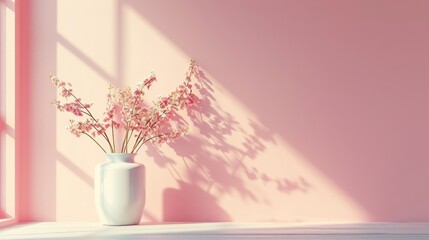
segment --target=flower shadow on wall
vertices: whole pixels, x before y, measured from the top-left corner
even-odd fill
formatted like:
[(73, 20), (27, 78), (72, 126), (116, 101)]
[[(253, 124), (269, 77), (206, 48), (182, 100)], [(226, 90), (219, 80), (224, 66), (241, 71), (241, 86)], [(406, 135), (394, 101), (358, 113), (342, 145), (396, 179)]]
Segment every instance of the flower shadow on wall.
[[(307, 192), (312, 186), (303, 178), (294, 179), (282, 178), (271, 178), (269, 173), (263, 172), (254, 167), (249, 167), (247, 163), (251, 161), (255, 161), (258, 155), (266, 150), (266, 144), (276, 144), (273, 133), (252, 119), (247, 119), (251, 130), (242, 128), (232, 113), (225, 110), (217, 103), (213, 82), (199, 69), (198, 76), (200, 84), (196, 86), (199, 97), (193, 108), (187, 113), (192, 122), (193, 128), (198, 129), (198, 134), (185, 136), (169, 145), (174, 151), (180, 161), (170, 158), (159, 149), (152, 146), (148, 146), (146, 153), (153, 158), (157, 165), (168, 169), (179, 185), (179, 189), (169, 188), (165, 189), (163, 195), (163, 222), (229, 221), (233, 220), (226, 210), (222, 208), (218, 202), (218, 198), (225, 196), (238, 194), (243, 201), (249, 201), (259, 204), (269, 204), (269, 200), (259, 194), (248, 182), (260, 181), (264, 184), (275, 184), (278, 191), (288, 194), (295, 192)], [(240, 144), (232, 144), (229, 139), (238, 135), (242, 140)], [(183, 171), (176, 170), (180, 167)]]
[[(429, 221), (429, 189), (421, 179), (427, 178), (429, 166), (427, 146), (428, 126), (428, 86), (426, 64), (429, 35), (424, 31), (420, 31), (429, 21), (427, 17), (428, 1), (421, 1), (417, 4), (408, 4), (403, 1), (396, 1), (394, 5), (389, 1), (374, 5), (369, 1), (339, 1), (335, 4), (329, 4), (325, 1), (286, 1), (282, 0), (262, 1), (195, 1), (191, 0), (175, 1), (144, 1), (126, 0), (120, 2), (130, 6), (187, 55), (194, 56), (206, 66), (209, 73), (244, 105), (249, 106), (260, 122), (287, 143), (279, 148), (289, 147), (300, 155), (299, 161), (315, 171), (305, 177), (321, 176), (331, 184), (325, 189), (337, 192), (345, 198), (326, 192), (336, 204), (344, 204), (353, 212), (341, 217), (336, 209), (320, 214), (311, 214), (333, 220), (362, 221)], [(310, 205), (320, 209), (327, 209), (318, 199)], [(261, 79), (269, 81), (261, 92), (257, 86)], [(383, 11), (368, 11), (368, 9), (383, 9)], [(277, 114), (278, 109), (283, 109), (282, 114)], [(311, 182), (320, 187), (321, 182)], [(277, 96), (277, 101), (272, 101), (273, 96)], [(395, 25), (391, 22), (402, 22)]]

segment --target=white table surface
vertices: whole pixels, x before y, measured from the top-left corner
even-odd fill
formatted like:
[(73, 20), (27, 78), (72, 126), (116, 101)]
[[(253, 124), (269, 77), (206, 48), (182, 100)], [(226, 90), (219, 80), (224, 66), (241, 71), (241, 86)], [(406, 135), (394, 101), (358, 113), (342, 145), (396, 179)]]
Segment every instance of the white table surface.
[(315, 223), (179, 223), (152, 225), (145, 224), (133, 226), (104, 226), (97, 223), (73, 222), (41, 222), (39, 223), (31, 223), (19, 224), (5, 228), (0, 229), (0, 239), (106, 239), (110, 240), (115, 239), (185, 239), (189, 240), (198, 239), (291, 239), (323, 240), (334, 239), (350, 240), (371, 239), (377, 240), (390, 239), (394, 240), (401, 239), (405, 240), (424, 239), (429, 239), (429, 223)]

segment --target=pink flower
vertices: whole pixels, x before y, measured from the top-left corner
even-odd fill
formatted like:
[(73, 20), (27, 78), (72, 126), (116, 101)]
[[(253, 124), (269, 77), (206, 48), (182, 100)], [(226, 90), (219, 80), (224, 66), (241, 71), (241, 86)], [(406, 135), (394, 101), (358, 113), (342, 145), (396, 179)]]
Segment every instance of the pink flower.
[(137, 88), (134, 92), (134, 95), (138, 96), (142, 94), (144, 92), (138, 89)]
[(153, 75), (150, 76), (150, 77), (144, 80), (144, 85), (148, 87), (147, 88), (148, 90), (155, 81), (156, 81), (156, 77)]
[(112, 124), (116, 129), (120, 127), (120, 124), (118, 122), (114, 121), (112, 121)]
[(63, 89), (61, 93), (62, 96), (66, 98), (70, 97), (72, 93), (72, 90), (70, 89)]

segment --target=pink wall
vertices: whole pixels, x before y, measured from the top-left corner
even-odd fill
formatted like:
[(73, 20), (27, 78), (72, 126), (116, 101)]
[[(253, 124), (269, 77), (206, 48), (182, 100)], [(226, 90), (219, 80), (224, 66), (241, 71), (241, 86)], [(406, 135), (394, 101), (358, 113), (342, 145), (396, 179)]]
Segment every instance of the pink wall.
[(31, 71), (33, 63), (32, 58), (32, 49), (33, 45), (32, 38), (31, 25), (30, 27), (32, 12), (31, 14), (32, 6), (31, 1), (25, 0), (15, 1), (15, 20), (16, 25), (15, 34), (16, 38), (15, 63), (16, 67), (15, 114), (16, 117), (15, 122), (16, 127), (15, 136), (16, 143), (15, 147), (16, 169), (16, 203), (17, 207), (16, 212), (16, 218), (21, 221), (26, 221), (33, 218), (33, 206), (31, 202), (35, 195), (32, 191), (33, 187), (32, 184), (34, 180), (34, 173), (35, 169), (32, 164), (34, 160), (29, 150), (35, 138), (30, 127), (33, 127), (32, 122), (27, 119), (31, 119), (31, 112), (34, 107), (30, 104), (33, 100), (32, 87), (32, 73)]
[(50, 72), (55, 72), (64, 80), (72, 82), (84, 98), (101, 105), (107, 84), (133, 85), (154, 68), (160, 80), (151, 96), (164, 93), (180, 82), (190, 58), (194, 58), (205, 68), (208, 96), (203, 103), (201, 121), (193, 122), (191, 134), (182, 140), (159, 150), (149, 147), (139, 154), (148, 171), (148, 198), (143, 221), (159, 222), (168, 221), (429, 221), (429, 190), (425, 181), (429, 173), (428, 149), (429, 124), (429, 71), (427, 66), (429, 53), (429, 1), (286, 1), (282, 0), (260, 1), (200, 1), (194, 0), (172, 1), (161, 0), (147, 1), (55, 1), (41, 0), (31, 7), (30, 67), (29, 124), (30, 128), (27, 181), (23, 181), (28, 199), (20, 205), (26, 211), (25, 220), (96, 221), (92, 195), (92, 172), (95, 165), (103, 160), (103, 155), (85, 139), (75, 139), (64, 131), (66, 117), (55, 112), (48, 104), (56, 95), (47, 78)]

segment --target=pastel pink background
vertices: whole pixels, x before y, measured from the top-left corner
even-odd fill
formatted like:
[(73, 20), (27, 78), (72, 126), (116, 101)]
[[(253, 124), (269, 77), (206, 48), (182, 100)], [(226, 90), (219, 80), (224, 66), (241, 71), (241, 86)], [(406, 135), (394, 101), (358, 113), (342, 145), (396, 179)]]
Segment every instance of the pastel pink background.
[(200, 121), (193, 122), (191, 134), (173, 145), (158, 149), (149, 146), (139, 154), (138, 161), (147, 166), (147, 202), (142, 222), (213, 221), (429, 221), (429, 97), (429, 1), (366, 0), (346, 1), (229, 0), (207, 1), (190, 0), (174, 1), (161, 0), (145, 1), (130, 0), (64, 1), (37, 0), (37, 4), (27, 5), (28, 15), (20, 15), (29, 25), (20, 30), (29, 35), (20, 42), (28, 51), (24, 52), (21, 81), (23, 89), (19, 108), (24, 120), (18, 126), (27, 131), (16, 132), (26, 150), (20, 154), (19, 216), (22, 221), (96, 221), (92, 186), (94, 165), (104, 160), (103, 154), (87, 139), (76, 139), (64, 130), (68, 117), (56, 112), (49, 104), (56, 94), (48, 79), (49, 72), (55, 73), (63, 80), (72, 82), (82, 98), (95, 103), (101, 113), (108, 84), (133, 85), (154, 69), (159, 79), (150, 96), (166, 93), (182, 80), (190, 58), (196, 59), (204, 69), (208, 83), (208, 97), (202, 104)]

